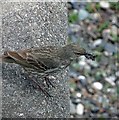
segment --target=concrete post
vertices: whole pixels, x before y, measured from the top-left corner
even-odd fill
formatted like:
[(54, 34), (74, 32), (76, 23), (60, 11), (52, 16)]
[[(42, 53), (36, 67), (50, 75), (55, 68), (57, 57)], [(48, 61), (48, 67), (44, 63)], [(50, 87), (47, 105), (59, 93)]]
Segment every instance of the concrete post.
[[(37, 47), (49, 45), (57, 45), (61, 46), (66, 44), (67, 40), (67, 10), (66, 3), (48, 2), (3, 2), (2, 5), (2, 48), (1, 52), (8, 50), (13, 50), (24, 49), (33, 47)], [(2, 94), (3, 92), (2, 99), (2, 117), (6, 118), (28, 118), (26, 117), (33, 118), (65, 118), (69, 116), (69, 95), (67, 79), (67, 71), (61, 71), (61, 73), (57, 73), (53, 82), (56, 88), (46, 88), (51, 95), (54, 97), (50, 98), (46, 97), (42, 92), (32, 87), (32, 83), (26, 76), (23, 70), (20, 66), (13, 64), (3, 64), (2, 75)]]

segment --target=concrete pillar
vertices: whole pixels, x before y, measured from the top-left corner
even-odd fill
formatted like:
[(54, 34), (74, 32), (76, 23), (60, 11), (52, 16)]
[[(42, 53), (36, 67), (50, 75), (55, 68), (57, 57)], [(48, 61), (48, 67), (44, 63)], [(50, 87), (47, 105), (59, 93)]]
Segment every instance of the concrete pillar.
[[(62, 46), (66, 44), (67, 40), (67, 10), (66, 3), (48, 2), (3, 2), (2, 5), (2, 48), (1, 52), (8, 50), (16, 50), (49, 45), (57, 45)], [(56, 74), (54, 79), (52, 79), (55, 88), (49, 87), (51, 88), (44, 88), (54, 97), (50, 98), (46, 97), (42, 92), (32, 87), (32, 83), (19, 65), (13, 64), (3, 64), (2, 68), (2, 117), (13, 118), (28, 118), (26, 117), (33, 118), (65, 118), (69, 116), (69, 93), (67, 79), (67, 74), (66, 70)], [(33, 79), (38, 79), (37, 77)]]

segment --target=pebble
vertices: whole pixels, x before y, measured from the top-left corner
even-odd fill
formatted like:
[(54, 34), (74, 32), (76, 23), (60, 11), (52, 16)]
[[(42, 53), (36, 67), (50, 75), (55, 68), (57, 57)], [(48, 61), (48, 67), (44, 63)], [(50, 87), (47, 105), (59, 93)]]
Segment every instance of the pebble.
[(75, 106), (71, 101), (70, 99), (70, 114), (75, 114), (76, 112)]
[(94, 82), (92, 85), (92, 87), (96, 89), (97, 90), (102, 90), (103, 86), (100, 82)]
[(81, 98), (82, 94), (78, 92), (77, 94), (76, 92), (76, 96), (79, 98)]
[(108, 88), (107, 91), (108, 92), (113, 94), (117, 91), (116, 90), (112, 88)]
[(76, 78), (80, 81), (80, 82), (82, 85), (83, 86), (87, 85), (87, 81), (85, 76), (81, 75)]
[(102, 39), (98, 39), (93, 42), (93, 47), (97, 47), (98, 46), (102, 43)]
[(72, 103), (75, 105), (79, 104), (81, 101), (81, 99), (79, 97), (78, 99), (76, 95), (72, 100)]
[(116, 77), (114, 76), (108, 76), (110, 77), (106, 77), (105, 80), (113, 86), (117, 85), (115, 83)]
[(102, 8), (106, 9), (110, 7), (110, 5), (108, 1), (100, 1), (100, 3), (99, 3)]
[(98, 113), (99, 111), (99, 107), (93, 107), (91, 110), (92, 113)]
[(82, 20), (86, 19), (89, 15), (89, 13), (84, 9), (80, 9), (78, 14), (79, 20)]
[(79, 115), (83, 115), (84, 111), (84, 105), (80, 103), (76, 106), (76, 113)]
[(116, 71), (115, 75), (118, 77), (119, 77), (119, 71)]
[(112, 34), (117, 35), (117, 28), (114, 24), (112, 27), (111, 25), (111, 30)]
[(22, 113), (19, 114), (20, 118), (21, 117), (25, 115)]
[[(119, 75), (119, 71), (115, 68), (118, 66), (118, 63), (115, 63), (115, 56), (113, 59), (113, 54), (116, 54), (118, 49), (118, 44), (115, 36), (118, 34), (117, 16), (115, 16), (116, 11), (110, 7), (112, 3), (107, 1), (101, 0), (103, 1), (97, 1), (100, 3), (93, 3), (94, 11), (95, 12), (89, 13), (85, 8), (86, 4), (78, 4), (75, 8), (78, 12), (79, 21), (72, 28), (72, 30), (74, 30), (76, 35), (71, 35), (74, 36), (73, 41), (83, 41), (84, 43), (89, 45), (88, 47), (97, 55), (95, 61), (88, 60), (84, 57), (83, 56), (79, 58), (79, 60), (78, 64), (75, 64), (75, 68), (79, 68), (76, 71), (80, 73), (76, 76), (75, 75), (76, 80), (79, 80), (79, 82), (75, 83), (74, 92), (71, 94), (75, 93), (75, 99), (72, 101), (75, 101), (76, 112), (74, 117), (78, 118), (84, 116), (84, 115), (88, 117), (90, 116), (95, 117), (107, 117), (114, 116), (113, 111), (116, 112), (117, 108), (115, 107), (115, 103), (112, 103), (113, 100), (114, 102), (117, 94), (116, 91), (117, 90), (115, 86), (119, 83), (117, 79), (118, 79)], [(99, 33), (98, 28), (98, 27), (107, 20), (109, 20), (109, 26), (103, 28)], [(94, 94), (90, 94), (89, 92), (84, 92), (86, 91), (85, 86), (87, 86), (88, 90), (92, 90)], [(112, 94), (113, 96), (111, 97), (108, 95)], [(85, 109), (85, 115), (84, 112), (84, 107)], [(79, 40), (78, 38), (77, 36), (79, 36)], [(98, 7), (98, 9), (95, 8)]]
[(69, 28), (71, 31), (72, 32), (77, 32), (82, 29), (81, 28), (79, 25), (75, 24), (71, 24), (70, 23)]
[(108, 38), (110, 36), (111, 30), (109, 29), (104, 29), (102, 33), (103, 38)]
[(86, 77), (82, 75), (78, 76), (78, 79), (81, 80), (85, 81), (86, 79)]
[(117, 51), (116, 45), (110, 43), (106, 43), (104, 47), (105, 50), (109, 53), (116, 53)]

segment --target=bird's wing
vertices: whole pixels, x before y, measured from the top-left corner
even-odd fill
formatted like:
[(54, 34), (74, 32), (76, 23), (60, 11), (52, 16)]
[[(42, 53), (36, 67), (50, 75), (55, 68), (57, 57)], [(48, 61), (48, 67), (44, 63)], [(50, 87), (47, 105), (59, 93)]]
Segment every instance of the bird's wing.
[[(32, 49), (31, 52), (28, 53), (28, 58), (34, 59), (37, 63), (37, 64), (41, 65), (44, 69), (45, 70), (54, 68), (58, 67), (59, 63), (59, 58), (57, 56), (57, 52), (58, 48), (52, 46), (48, 46), (46, 47), (42, 47), (39, 49), (35, 48), (37, 49)], [(28, 61), (30, 60), (28, 59), (27, 59)]]
[(17, 51), (9, 51), (5, 52), (3, 56), (2, 55), (2, 60), (9, 63), (15, 63), (20, 65), (25, 68), (30, 68), (35, 70), (35, 69), (40, 72), (42, 72), (46, 71), (50, 69), (54, 69), (54, 68), (58, 67), (59, 63), (57, 56), (56, 58), (57, 48), (52, 46), (46, 46), (48, 47), (35, 48), (23, 50), (20, 50), (16, 52)]

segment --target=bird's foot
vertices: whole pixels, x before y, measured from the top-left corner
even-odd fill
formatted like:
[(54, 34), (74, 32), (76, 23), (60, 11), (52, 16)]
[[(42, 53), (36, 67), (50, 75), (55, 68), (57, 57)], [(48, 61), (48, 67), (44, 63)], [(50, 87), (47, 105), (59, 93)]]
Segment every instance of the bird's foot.
[(44, 76), (45, 81), (48, 87), (52, 86), (52, 87), (56, 88), (55, 87), (51, 81), (49, 77), (50, 76)]

